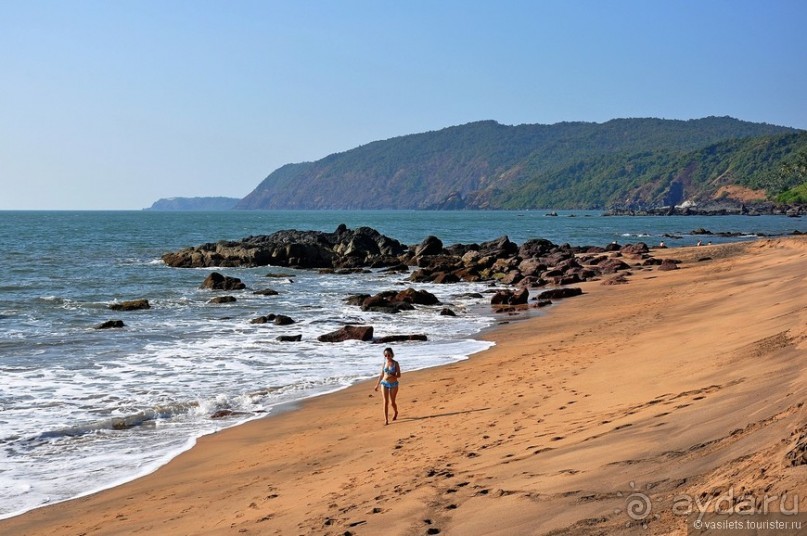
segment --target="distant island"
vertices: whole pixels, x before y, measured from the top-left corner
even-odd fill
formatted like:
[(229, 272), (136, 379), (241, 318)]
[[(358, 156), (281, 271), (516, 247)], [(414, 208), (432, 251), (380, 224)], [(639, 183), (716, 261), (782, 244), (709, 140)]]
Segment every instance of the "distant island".
[(807, 204), (807, 131), (762, 123), (754, 123), (727, 117), (708, 117), (684, 121), (652, 118), (616, 119), (602, 123), (564, 122), (550, 125), (528, 124), (510, 126), (491, 121), (482, 121), (373, 142), (311, 162), (286, 164), (269, 174), (254, 190), (241, 200), (221, 198), (213, 205), (206, 198), (185, 200), (178, 198), (157, 201), (151, 210), (243, 210), (334, 209), (338, 210), (395, 209), (453, 210), (468, 209), (595, 209), (626, 213), (668, 213), (664, 208), (683, 207), (690, 213), (733, 213), (756, 209), (761, 212), (789, 210), (780, 206)]
[(155, 211), (221, 211), (233, 209), (240, 200), (239, 198), (219, 197), (174, 197), (160, 199), (144, 210)]

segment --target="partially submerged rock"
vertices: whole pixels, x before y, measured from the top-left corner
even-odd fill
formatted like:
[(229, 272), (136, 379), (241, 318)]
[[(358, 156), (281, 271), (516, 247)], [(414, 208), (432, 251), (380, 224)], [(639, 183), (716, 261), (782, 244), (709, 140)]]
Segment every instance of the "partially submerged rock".
[(325, 334), (318, 337), (319, 342), (342, 342), (348, 340), (373, 341), (373, 326), (363, 326), (347, 325), (336, 331)]
[(125, 327), (124, 321), (120, 320), (109, 320), (95, 326), (95, 329), (117, 329)]
[(233, 303), (237, 301), (236, 297), (230, 296), (222, 296), (213, 298), (208, 301), (209, 304), (220, 304)]
[(200, 288), (215, 290), (242, 290), (247, 286), (238, 278), (223, 275), (217, 272), (211, 272), (202, 283)]
[(129, 311), (136, 310), (149, 309), (150, 307), (149, 301), (146, 299), (139, 299), (135, 300), (124, 301), (117, 303), (113, 303), (109, 305), (109, 309), (113, 310), (122, 311)]

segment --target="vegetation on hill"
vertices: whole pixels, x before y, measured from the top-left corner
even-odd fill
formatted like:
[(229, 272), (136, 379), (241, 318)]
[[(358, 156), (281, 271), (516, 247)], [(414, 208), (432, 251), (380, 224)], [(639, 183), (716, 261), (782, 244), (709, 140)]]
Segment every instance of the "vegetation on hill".
[(342, 153), (332, 154), (318, 161), (283, 166), (268, 176), (259, 186), (236, 206), (243, 209), (500, 208), (597, 208), (619, 205), (657, 206), (689, 199), (705, 200), (727, 191), (721, 187), (734, 184), (775, 196), (807, 179), (791, 172), (799, 154), (807, 154), (807, 133), (789, 128), (746, 122), (726, 117), (713, 117), (687, 121), (655, 119), (619, 119), (600, 124), (579, 122), (508, 126), (486, 121), (373, 142)]

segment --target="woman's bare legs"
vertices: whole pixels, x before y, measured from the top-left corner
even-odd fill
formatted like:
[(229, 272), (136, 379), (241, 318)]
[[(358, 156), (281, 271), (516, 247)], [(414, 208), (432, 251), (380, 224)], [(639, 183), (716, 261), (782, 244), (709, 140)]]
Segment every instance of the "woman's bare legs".
[(384, 405), (385, 425), (389, 425), (388, 410), (389, 404), (391, 396), (390, 392), (391, 390), (383, 386)]
[(393, 417), (393, 421), (397, 419), (398, 414), (398, 410), (396, 402), (396, 398), (398, 390), (398, 386), (391, 389), (384, 387), (383, 390), (384, 400), (384, 404), (385, 424), (389, 424), (388, 410), (390, 405), (391, 405), (394, 413)]
[(397, 420), (398, 414), (398, 410), (396, 402), (397, 393), (399, 388), (396, 386), (390, 390), (390, 400), (392, 408), (394, 412), (393, 421)]

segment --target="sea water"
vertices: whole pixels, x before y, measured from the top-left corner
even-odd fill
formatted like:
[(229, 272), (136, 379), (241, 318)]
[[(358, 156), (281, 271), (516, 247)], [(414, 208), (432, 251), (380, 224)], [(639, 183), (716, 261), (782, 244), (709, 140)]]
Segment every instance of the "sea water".
[[(488, 241), (507, 234), (517, 244), (534, 237), (575, 245), (603, 245), (616, 241), (692, 245), (705, 237), (714, 242), (753, 238), (756, 233), (779, 235), (805, 229), (804, 222), (783, 217), (601, 217), (598, 212), (567, 211), (551, 217), (544, 211), (500, 212), (325, 211), (221, 212), (0, 212), (0, 482), (0, 519), (40, 506), (84, 495), (147, 474), (193, 445), (197, 437), (271, 413), (278, 405), (337, 390), (377, 374), (383, 360), (381, 346), (355, 341), (336, 344), (318, 342), (316, 337), (352, 322), (374, 326), (376, 336), (427, 333), (428, 341), (394, 345), (404, 371), (459, 361), (491, 345), (473, 337), (496, 320), (478, 312), (487, 299), (469, 296), (489, 289), (488, 284), (412, 285), (405, 274), (372, 273), (339, 275), (276, 267), (218, 269), (225, 274), (243, 279), (248, 290), (223, 293), (198, 288), (211, 269), (180, 269), (165, 267), (160, 255), (184, 247), (289, 229), (332, 231), (342, 222), (352, 228), (367, 225), (406, 244), (417, 244), (429, 235), (437, 235), (446, 244)], [(443, 306), (422, 307), (395, 315), (365, 312), (343, 301), (349, 294), (374, 293), (408, 286), (430, 291), (459, 314), (455, 318), (437, 314)], [(149, 310), (122, 312), (109, 310), (110, 303), (145, 298), (152, 304)], [(271, 313), (289, 315), (296, 323), (285, 326), (249, 323), (253, 318)], [(740, 233), (740, 237), (696, 236), (690, 230), (703, 227), (716, 232)], [(94, 326), (111, 319), (124, 320), (124, 329), (98, 330)], [(210, 298), (226, 294), (237, 297), (233, 304), (210, 304)], [(300, 342), (278, 342), (279, 335), (302, 335)], [(275, 297), (253, 294), (265, 287), (279, 291)], [(219, 420), (210, 417), (221, 411), (232, 414)]]

